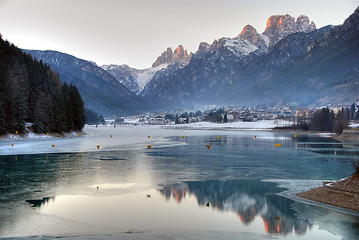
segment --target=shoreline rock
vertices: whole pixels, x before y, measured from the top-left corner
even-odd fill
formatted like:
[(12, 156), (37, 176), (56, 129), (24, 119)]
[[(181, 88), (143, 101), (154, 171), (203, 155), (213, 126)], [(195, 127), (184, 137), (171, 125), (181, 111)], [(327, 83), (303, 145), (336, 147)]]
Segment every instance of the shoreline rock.
[(350, 210), (359, 213), (359, 175), (353, 175), (350, 177), (336, 182), (330, 183), (323, 183), (323, 186), (307, 191), (303, 192), (297, 194), (297, 196), (314, 201)]
[(334, 139), (341, 142), (348, 143), (359, 143), (359, 130), (357, 129), (346, 129), (340, 134), (336, 134), (338, 135), (333, 136), (333, 140)]

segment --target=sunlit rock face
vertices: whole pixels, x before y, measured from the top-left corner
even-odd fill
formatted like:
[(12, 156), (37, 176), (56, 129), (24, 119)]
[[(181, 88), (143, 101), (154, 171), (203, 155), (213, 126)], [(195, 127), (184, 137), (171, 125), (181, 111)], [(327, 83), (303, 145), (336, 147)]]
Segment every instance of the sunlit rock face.
[(264, 40), (262, 35), (258, 33), (254, 27), (250, 25), (246, 25), (241, 32), (238, 37), (240, 37), (243, 39), (248, 41), (252, 44), (258, 47), (259, 47), (266, 44), (265, 40)]
[(308, 16), (300, 15), (295, 21), (295, 18), (287, 14), (285, 15), (274, 15), (267, 19), (266, 28), (263, 34), (269, 37), (269, 48), (275, 44), (282, 39), (289, 35), (293, 33), (299, 32), (303, 32), (307, 33), (312, 31), (316, 29), (315, 24), (309, 20)]
[(188, 51), (184, 49), (182, 45), (180, 45), (173, 51), (169, 46), (166, 51), (162, 53), (152, 65), (153, 68), (163, 64), (169, 64), (177, 62), (184, 62), (188, 63), (190, 60), (192, 56), (192, 53), (188, 54), (187, 52)]

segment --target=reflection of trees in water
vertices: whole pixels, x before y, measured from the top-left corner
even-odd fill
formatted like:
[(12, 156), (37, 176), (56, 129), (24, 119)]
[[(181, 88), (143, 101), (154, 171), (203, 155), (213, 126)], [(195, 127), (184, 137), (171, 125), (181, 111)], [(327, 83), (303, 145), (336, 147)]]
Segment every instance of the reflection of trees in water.
[(54, 201), (55, 199), (55, 197), (44, 197), (43, 199), (35, 200), (27, 200), (25, 201), (33, 206), (31, 207), (41, 207), (42, 205), (46, 205), (50, 200)]
[(222, 211), (234, 211), (239, 217), (244, 224), (250, 224), (258, 215), (262, 217), (265, 230), (269, 233), (276, 233), (287, 234), (294, 231), (298, 234), (302, 234), (306, 232), (307, 228), (311, 226), (309, 222), (304, 220), (300, 220), (295, 217), (296, 213), (291, 207), (293, 201), (289, 199), (273, 194), (281, 191), (281, 188), (277, 187), (275, 183), (262, 182), (258, 180), (217, 181), (212, 181), (194, 182), (185, 182), (177, 184), (171, 184), (163, 186), (163, 189), (159, 190), (168, 201), (172, 196), (178, 203), (188, 195), (194, 195), (197, 199), (198, 206), (206, 206), (208, 202), (212, 208)]
[(48, 186), (55, 186), (60, 180), (63, 185), (65, 180), (72, 181), (78, 174), (77, 168), (81, 170), (82, 154), (74, 153), (72, 154), (42, 154), (26, 155), (4, 156), (0, 156), (0, 190), (2, 194), (0, 194), (0, 203), (6, 203), (15, 202), (21, 199), (27, 199), (36, 198), (44, 194), (52, 195), (51, 193), (45, 192), (53, 188)]

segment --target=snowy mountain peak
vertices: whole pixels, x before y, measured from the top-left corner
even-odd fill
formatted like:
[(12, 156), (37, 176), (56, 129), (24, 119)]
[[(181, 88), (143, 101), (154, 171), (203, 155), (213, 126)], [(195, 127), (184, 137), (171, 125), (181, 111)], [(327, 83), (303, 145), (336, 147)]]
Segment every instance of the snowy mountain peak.
[(182, 45), (179, 45), (174, 51), (169, 47), (168, 46), (167, 50), (162, 53), (156, 60), (152, 65), (152, 68), (154, 68), (161, 65), (162, 64), (169, 64), (177, 62), (182, 62), (189, 63), (190, 60), (192, 56), (192, 53), (188, 54), (187, 52), (188, 51), (184, 49)]

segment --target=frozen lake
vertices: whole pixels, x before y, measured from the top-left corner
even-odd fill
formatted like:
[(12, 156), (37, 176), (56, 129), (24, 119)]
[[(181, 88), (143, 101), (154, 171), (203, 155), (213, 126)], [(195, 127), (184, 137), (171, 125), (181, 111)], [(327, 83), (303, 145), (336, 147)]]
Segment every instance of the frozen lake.
[(359, 217), (348, 213), (321, 206), (305, 203), (294, 196), (296, 192), (321, 185), (323, 180), (337, 180), (349, 176), (353, 171), (351, 162), (359, 157), (359, 147), (355, 145), (346, 146), (327, 138), (262, 131), (235, 131), (168, 129), (139, 127), (120, 127), (116, 128), (101, 126), (97, 128), (87, 126), (85, 131), (88, 135), (69, 138), (56, 138), (25, 140), (4, 140), (0, 142), (0, 238), (52, 238), (57, 237), (81, 239), (267, 239), (275, 238), (296, 239), (355, 239), (359, 234)]

